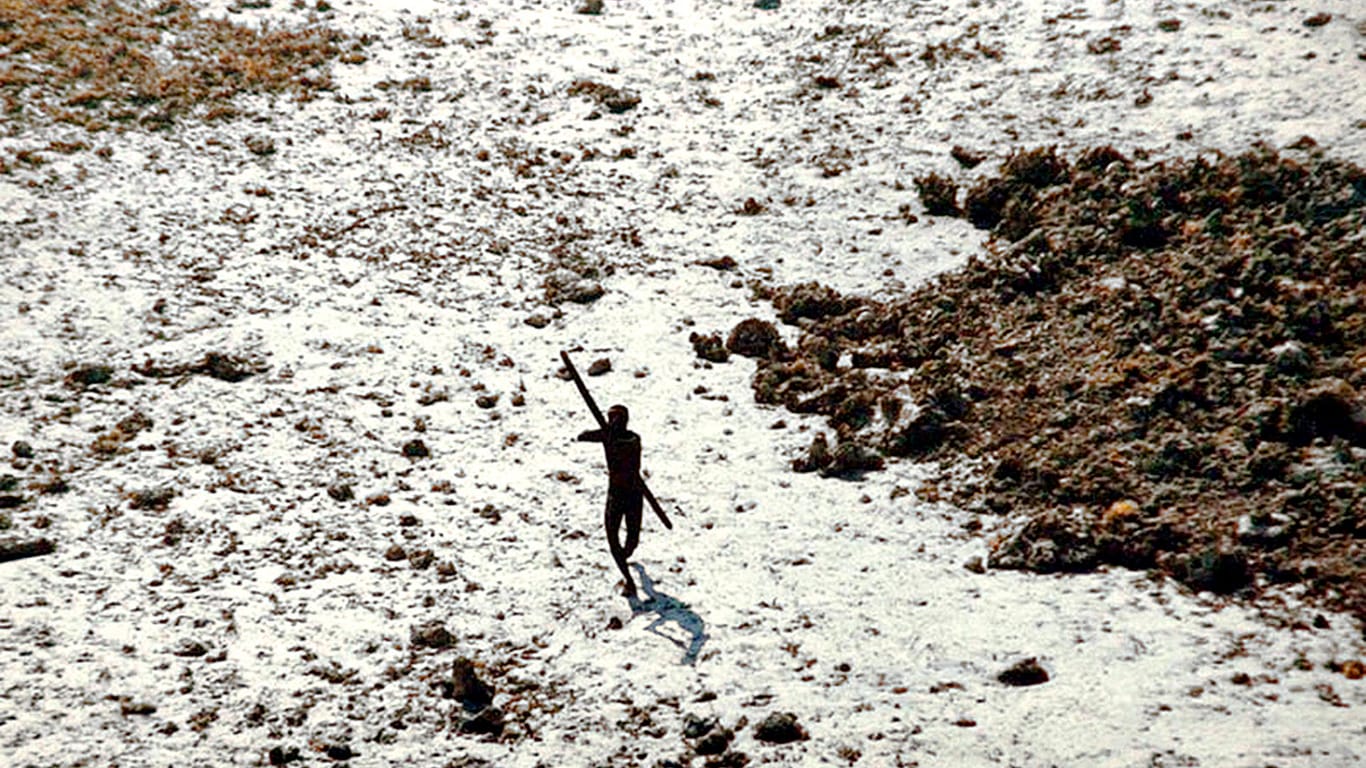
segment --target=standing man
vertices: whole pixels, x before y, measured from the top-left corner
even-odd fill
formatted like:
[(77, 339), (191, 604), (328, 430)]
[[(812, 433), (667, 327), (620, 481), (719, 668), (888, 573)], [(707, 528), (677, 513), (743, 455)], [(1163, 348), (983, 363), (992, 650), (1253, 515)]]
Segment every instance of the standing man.
[[(607, 425), (600, 429), (585, 431), (578, 436), (577, 441), (599, 442), (604, 445), (609, 478), (608, 493), (605, 512), (605, 524), (610, 552), (625, 581), (623, 594), (629, 598), (637, 597), (635, 583), (628, 569), (627, 560), (638, 546), (642, 520), (644, 486), (640, 476), (641, 456), (641, 441), (639, 435), (627, 429), (629, 415), (626, 407), (619, 404), (609, 407), (607, 414)], [(624, 547), (620, 539), (620, 529), (624, 519), (627, 531)]]

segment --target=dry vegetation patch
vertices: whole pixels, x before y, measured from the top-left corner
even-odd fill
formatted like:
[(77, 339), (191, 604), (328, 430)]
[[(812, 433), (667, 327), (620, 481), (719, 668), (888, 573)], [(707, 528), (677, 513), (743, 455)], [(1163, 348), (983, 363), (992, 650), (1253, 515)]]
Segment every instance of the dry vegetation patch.
[[(758, 400), (829, 416), (840, 440), (834, 450), (818, 444), (797, 466), (833, 474), (875, 468), (877, 461), (837, 461), (862, 450), (922, 458), (976, 457), (989, 471), (981, 482), (957, 489), (957, 502), (1026, 522), (992, 544), (992, 565), (1040, 570), (1087, 570), (1106, 562), (1162, 570), (1198, 588), (1229, 592), (1254, 588), (1258, 579), (1304, 583), (1328, 603), (1366, 616), (1366, 193), (1364, 170), (1311, 154), (1296, 162), (1262, 146), (1238, 157), (1218, 155), (1142, 165), (1105, 146), (1069, 161), (1049, 149), (1017, 153), (992, 177), (967, 190), (962, 210), (978, 226), (992, 230), (987, 255), (905, 297), (885, 302), (848, 298), (813, 283), (777, 291), (773, 298), (783, 320), (803, 328), (796, 350), (778, 349), (761, 361), (753, 383)], [(933, 189), (939, 210), (958, 209), (942, 183)]]
[(327, 67), (349, 45), (343, 33), (312, 24), (300, 29), (253, 29), (200, 15), (193, 2), (169, 0), (155, 4), (109, 0), (0, 0), (0, 103), (8, 119), (35, 122), (59, 121), (95, 130), (132, 125), (157, 128), (169, 126), (176, 118), (191, 114), (208, 119), (234, 116), (233, 98), (244, 93), (290, 93), (304, 100), (332, 87)]

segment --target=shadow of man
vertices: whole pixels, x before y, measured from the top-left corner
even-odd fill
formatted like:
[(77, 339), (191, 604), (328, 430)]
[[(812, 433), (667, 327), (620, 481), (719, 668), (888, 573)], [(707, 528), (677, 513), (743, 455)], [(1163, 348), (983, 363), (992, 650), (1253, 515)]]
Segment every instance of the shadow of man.
[[(691, 665), (695, 663), (708, 637), (704, 630), (704, 620), (688, 606), (672, 596), (657, 592), (652, 581), (641, 564), (633, 564), (640, 577), (641, 586), (647, 597), (644, 602), (632, 596), (629, 600), (634, 615), (653, 613), (656, 617), (646, 630), (661, 636), (685, 650), (681, 663)], [(672, 621), (689, 635), (688, 642), (661, 631), (660, 626)]]

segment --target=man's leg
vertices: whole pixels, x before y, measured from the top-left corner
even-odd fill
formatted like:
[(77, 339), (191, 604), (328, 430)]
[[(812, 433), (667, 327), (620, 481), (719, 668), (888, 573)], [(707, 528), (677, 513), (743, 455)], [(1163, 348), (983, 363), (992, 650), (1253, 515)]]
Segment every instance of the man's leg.
[(624, 595), (633, 598), (636, 594), (636, 587), (628, 568), (627, 561), (628, 554), (622, 546), (619, 538), (620, 528), (623, 516), (615, 500), (609, 495), (608, 502), (605, 513), (605, 524), (610, 552), (622, 575), (625, 582)]
[(624, 549), (626, 557), (631, 557), (639, 544), (642, 522), (643, 499), (641, 493), (635, 493), (627, 505), (624, 516), (627, 532)]

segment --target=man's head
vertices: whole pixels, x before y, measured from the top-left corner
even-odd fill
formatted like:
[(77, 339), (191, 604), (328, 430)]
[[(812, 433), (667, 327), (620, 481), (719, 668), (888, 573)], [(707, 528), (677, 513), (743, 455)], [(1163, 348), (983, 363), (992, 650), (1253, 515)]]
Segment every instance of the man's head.
[(608, 409), (607, 414), (607, 420), (610, 427), (619, 430), (625, 429), (628, 423), (629, 415), (627, 408), (623, 405), (619, 404), (615, 404)]

